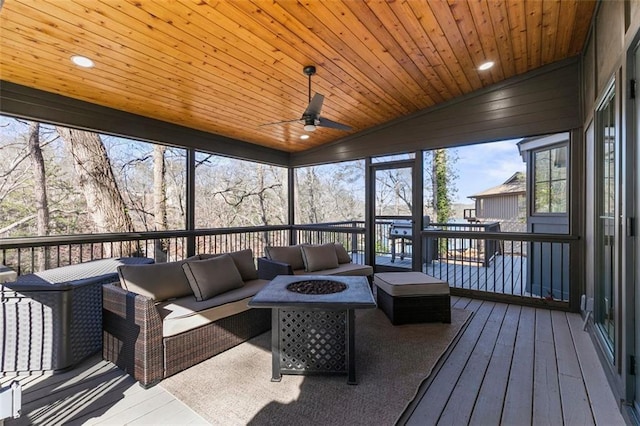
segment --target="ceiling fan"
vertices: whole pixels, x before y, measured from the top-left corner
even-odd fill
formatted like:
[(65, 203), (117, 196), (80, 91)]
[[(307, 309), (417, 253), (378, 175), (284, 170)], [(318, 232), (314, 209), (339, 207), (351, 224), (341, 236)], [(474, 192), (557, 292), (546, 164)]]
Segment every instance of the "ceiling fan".
[(304, 123), (304, 130), (308, 132), (316, 131), (316, 127), (324, 127), (347, 131), (351, 130), (351, 127), (328, 119), (320, 116), (320, 113), (325, 96), (317, 93), (311, 98), (311, 76), (316, 73), (316, 67), (312, 65), (308, 65), (303, 68), (303, 73), (308, 76), (309, 81), (308, 85), (309, 103), (302, 115), (300, 119), (282, 121), (278, 122), (263, 124), (263, 125), (270, 125), (287, 123), (300, 121), (300, 122)]

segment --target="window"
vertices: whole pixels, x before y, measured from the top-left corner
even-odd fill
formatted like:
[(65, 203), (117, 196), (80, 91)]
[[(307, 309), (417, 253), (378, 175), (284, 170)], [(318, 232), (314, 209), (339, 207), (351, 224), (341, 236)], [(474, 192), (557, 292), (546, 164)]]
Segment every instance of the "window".
[(535, 172), (534, 181), (534, 213), (567, 213), (567, 146), (563, 145), (535, 152), (534, 155)]

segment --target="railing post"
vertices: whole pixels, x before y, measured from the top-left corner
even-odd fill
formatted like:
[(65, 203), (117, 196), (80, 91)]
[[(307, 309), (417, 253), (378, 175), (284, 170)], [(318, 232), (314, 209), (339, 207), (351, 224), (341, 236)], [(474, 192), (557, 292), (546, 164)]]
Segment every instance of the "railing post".
[(288, 214), (289, 236), (289, 244), (293, 245), (297, 244), (297, 233), (293, 226), (295, 223), (295, 170), (291, 167), (289, 167), (287, 176), (288, 184)]
[[(188, 231), (195, 231), (195, 160), (196, 154), (194, 149), (187, 149), (186, 166), (186, 221), (185, 226)], [(196, 249), (196, 240), (194, 234), (191, 234), (186, 237), (187, 253), (187, 257), (195, 255)]]
[[(351, 235), (351, 250), (352, 254), (358, 253), (357, 252), (357, 235), (354, 231)], [(357, 227), (357, 223), (354, 221), (352, 221), (352, 227)]]

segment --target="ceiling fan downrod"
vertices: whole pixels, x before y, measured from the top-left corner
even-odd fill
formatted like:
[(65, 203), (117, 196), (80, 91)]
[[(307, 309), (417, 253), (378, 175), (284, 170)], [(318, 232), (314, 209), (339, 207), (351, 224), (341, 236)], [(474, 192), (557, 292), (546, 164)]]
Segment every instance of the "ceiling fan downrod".
[(316, 72), (316, 67), (312, 65), (308, 65), (303, 68), (303, 73), (308, 76), (308, 94), (309, 102), (311, 102), (311, 76), (315, 74)]

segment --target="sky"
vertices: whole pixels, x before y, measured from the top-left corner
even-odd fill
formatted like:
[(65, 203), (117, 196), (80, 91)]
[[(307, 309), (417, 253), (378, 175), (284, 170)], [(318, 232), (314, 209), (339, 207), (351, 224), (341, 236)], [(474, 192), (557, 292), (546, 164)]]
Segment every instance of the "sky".
[(458, 189), (455, 202), (467, 204), (473, 202), (467, 197), (503, 183), (516, 172), (520, 171), (524, 172), (526, 168), (516, 144), (522, 139), (513, 139), (504, 141), (467, 146), (454, 149), (459, 157), (455, 165), (459, 177), (455, 183)]

